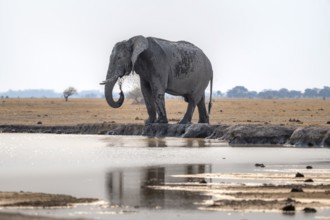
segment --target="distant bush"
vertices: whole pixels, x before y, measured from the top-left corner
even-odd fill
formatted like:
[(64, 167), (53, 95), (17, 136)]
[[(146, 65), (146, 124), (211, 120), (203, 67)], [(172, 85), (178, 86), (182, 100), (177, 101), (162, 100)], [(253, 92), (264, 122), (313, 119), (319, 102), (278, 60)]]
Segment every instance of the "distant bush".
[(133, 101), (134, 99), (133, 104), (144, 104), (144, 100), (140, 87), (135, 87), (135, 88), (128, 92), (127, 97), (133, 99)]

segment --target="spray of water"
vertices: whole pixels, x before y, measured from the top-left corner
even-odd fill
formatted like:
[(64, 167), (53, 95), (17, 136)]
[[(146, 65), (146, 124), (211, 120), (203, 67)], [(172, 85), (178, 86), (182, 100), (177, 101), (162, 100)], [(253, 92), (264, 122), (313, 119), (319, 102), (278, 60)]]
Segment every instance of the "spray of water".
[[(137, 88), (141, 89), (140, 88), (140, 82), (139, 75), (135, 73), (131, 73), (131, 74), (123, 76), (120, 80), (122, 81), (120, 83), (122, 84), (121, 87), (124, 93), (127, 94), (131, 91)], [(173, 99), (184, 99), (180, 96), (172, 96), (168, 94), (166, 94), (166, 98)], [(119, 91), (119, 83), (117, 83), (114, 88), (114, 91)]]
[(118, 81), (114, 86), (114, 87), (113, 91), (116, 93), (120, 91), (122, 91), (125, 93), (127, 93), (137, 88), (140, 88), (140, 82), (138, 74), (132, 73), (131, 74), (123, 76), (123, 77), (118, 79)]
[(122, 88), (124, 92), (128, 92), (131, 91), (136, 88), (140, 88), (140, 80), (138, 75), (134, 73), (131, 74), (127, 75), (126, 74), (123, 78), (122, 76)]

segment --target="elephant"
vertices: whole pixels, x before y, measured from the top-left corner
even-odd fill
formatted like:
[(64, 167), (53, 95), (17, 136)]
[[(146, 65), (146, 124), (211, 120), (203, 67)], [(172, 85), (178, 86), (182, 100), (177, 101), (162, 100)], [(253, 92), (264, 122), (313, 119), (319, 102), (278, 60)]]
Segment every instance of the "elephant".
[[(145, 122), (146, 125), (153, 123), (168, 123), (165, 106), (165, 93), (176, 96), (182, 96), (188, 104), (186, 112), (179, 124), (190, 124), (196, 104), (199, 112), (199, 119), (198, 123), (209, 123), (209, 116), (211, 109), (212, 101), (213, 72), (211, 63), (203, 51), (191, 43), (184, 41), (175, 42), (153, 37), (146, 37), (139, 35), (115, 44), (110, 57), (110, 61), (105, 81), (99, 84), (105, 85), (105, 97), (108, 104), (114, 108), (118, 108), (124, 103), (124, 95), (120, 86), (120, 97), (116, 102), (113, 98), (113, 89), (116, 83), (124, 76), (134, 72), (139, 75), (141, 89), (145, 102), (149, 118)], [(205, 103), (205, 90), (210, 81), (210, 99), (207, 113)]]

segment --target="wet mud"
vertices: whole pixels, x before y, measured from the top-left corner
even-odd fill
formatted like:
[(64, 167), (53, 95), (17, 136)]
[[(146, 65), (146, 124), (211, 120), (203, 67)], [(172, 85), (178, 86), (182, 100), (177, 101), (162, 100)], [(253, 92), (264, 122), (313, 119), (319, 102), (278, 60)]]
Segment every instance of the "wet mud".
[[(144, 208), (156, 210), (161, 209), (176, 209), (229, 212), (276, 212), (285, 214), (306, 213), (311, 214), (330, 209), (330, 171), (326, 169), (299, 170), (289, 168), (285, 169), (274, 169), (274, 165), (268, 169), (262, 168), (257, 168), (252, 172), (210, 173), (212, 167), (201, 165), (192, 165), (185, 167), (184, 172), (179, 172), (175, 169), (171, 171), (161, 167), (150, 167), (142, 171), (138, 177), (140, 184), (136, 184), (129, 176), (131, 171), (124, 171), (118, 170), (108, 173), (106, 185), (108, 189), (109, 203), (105, 208), (114, 207), (121, 209), (127, 207), (134, 212), (143, 212)], [(0, 192), (0, 206), (6, 209), (12, 207), (16, 210), (27, 207), (48, 209), (57, 207), (68, 208), (80, 203), (92, 203), (99, 200), (90, 198), (76, 198), (68, 195), (22, 192)], [(0, 212), (0, 218), (7, 220), (46, 220), (51, 218), (36, 217), (14, 213), (4, 213)], [(295, 178), (296, 170), (306, 175), (302, 178)], [(305, 179), (314, 179), (313, 183), (306, 183)], [(297, 193), (291, 189), (303, 189)], [(166, 174), (168, 170), (171, 174)]]
[[(59, 194), (33, 193), (35, 192), (0, 192), (0, 208), (13, 208), (17, 209), (28, 208), (69, 208), (77, 204), (84, 204), (91, 203), (99, 201), (98, 199), (90, 198), (77, 198), (72, 196)], [(15, 213), (1, 212), (0, 210), (0, 219), (3, 220), (64, 220), (64, 219), (44, 217), (25, 215), (19, 213)]]
[[(167, 183), (161, 186), (148, 186), (151, 188), (157, 190), (181, 192), (179, 191), (198, 193), (202, 195), (207, 196), (212, 199), (200, 201), (198, 205), (198, 209), (216, 211), (242, 211), (265, 212), (283, 212), (285, 215), (287, 206), (295, 208), (289, 212), (305, 212), (321, 210), (330, 208), (330, 173), (328, 169), (320, 169), (307, 172), (305, 178), (296, 178), (293, 170), (270, 170), (252, 173), (231, 173), (227, 174), (221, 173), (208, 173), (189, 175), (174, 175), (173, 178), (192, 178), (199, 179), (199, 182), (187, 182)], [(306, 179), (313, 179), (313, 182), (305, 182)], [(296, 191), (292, 189), (301, 189)]]
[[(0, 219), (3, 220), (64, 220), (64, 219), (45, 217), (38, 216), (26, 215), (18, 213), (4, 213), (0, 212)], [(72, 220), (74, 220), (73, 218)]]
[(298, 147), (330, 147), (330, 127), (293, 127), (278, 125), (220, 125), (198, 124), (190, 124), (186, 125), (176, 124), (153, 124), (145, 126), (140, 124), (127, 124), (104, 123), (100, 124), (82, 124), (74, 126), (53, 126), (31, 125), (0, 125), (0, 133), (43, 133), (66, 134), (82, 134), (127, 135), (141, 135), (151, 137), (170, 137), (193, 138), (199, 138), (218, 139), (233, 145), (265, 145), (269, 144), (274, 145), (290, 145)]
[(37, 193), (31, 192), (0, 192), (0, 207), (41, 207), (45, 208), (58, 207), (69, 207), (75, 204), (82, 203), (89, 203), (98, 201), (98, 199), (92, 198), (78, 198), (71, 196), (67, 195), (55, 194)]

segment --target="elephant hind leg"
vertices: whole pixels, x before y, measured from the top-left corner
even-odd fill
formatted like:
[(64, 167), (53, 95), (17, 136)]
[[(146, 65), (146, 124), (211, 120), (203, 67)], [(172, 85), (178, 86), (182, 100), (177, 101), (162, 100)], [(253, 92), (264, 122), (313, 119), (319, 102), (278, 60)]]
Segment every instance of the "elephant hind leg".
[(180, 124), (186, 124), (191, 123), (192, 118), (196, 105), (196, 101), (192, 98), (188, 96), (184, 96), (185, 100), (187, 99), (188, 103), (187, 110), (183, 118), (179, 123)]
[(165, 102), (164, 93), (159, 93), (154, 98), (156, 101), (156, 108), (158, 116), (157, 120), (154, 122), (159, 123), (168, 123), (166, 112), (165, 106)]
[(209, 118), (205, 105), (205, 93), (202, 98), (197, 105), (198, 107), (199, 115), (199, 119), (198, 123), (209, 123)]

